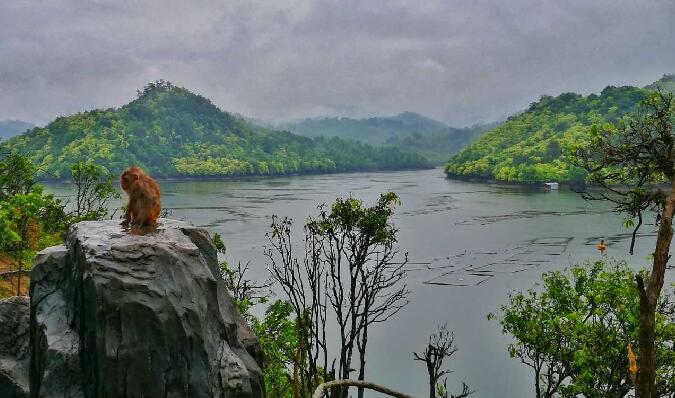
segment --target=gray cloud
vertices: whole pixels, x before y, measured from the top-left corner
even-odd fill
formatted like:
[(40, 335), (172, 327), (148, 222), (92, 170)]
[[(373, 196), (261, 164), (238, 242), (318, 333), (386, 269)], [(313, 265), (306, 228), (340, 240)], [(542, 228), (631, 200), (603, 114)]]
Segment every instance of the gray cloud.
[(396, 113), (405, 110), (418, 111), (457, 125), (495, 120), (519, 110), (543, 94), (554, 95), (564, 91), (596, 92), (609, 84), (644, 85), (675, 69), (675, 3), (671, 0), (636, 1), (632, 0), (388, 1), (327, 0), (257, 1), (244, 0), (144, 1), (13, 0), (0, 4), (0, 119), (17, 118), (42, 124), (57, 116), (97, 107), (119, 106), (134, 97), (135, 90), (152, 80), (163, 78), (207, 96), (223, 109), (273, 121), (331, 114), (354, 116)]

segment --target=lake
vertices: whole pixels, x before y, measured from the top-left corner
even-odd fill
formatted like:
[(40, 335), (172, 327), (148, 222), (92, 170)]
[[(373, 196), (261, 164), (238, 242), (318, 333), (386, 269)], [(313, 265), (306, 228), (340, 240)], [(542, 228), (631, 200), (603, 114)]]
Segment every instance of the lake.
[[(608, 244), (608, 256), (629, 259), (633, 266), (646, 266), (654, 243), (653, 225), (643, 226), (644, 237), (636, 243), (635, 256), (628, 256), (630, 230), (621, 228), (621, 217), (613, 213), (607, 204), (585, 201), (572, 191), (538, 192), (447, 180), (440, 168), (435, 170), (299, 176), (279, 178), (214, 181), (161, 181), (164, 207), (170, 210), (172, 218), (184, 219), (221, 235), (228, 249), (227, 259), (231, 262), (251, 262), (251, 276), (264, 280), (267, 275), (263, 246), (272, 214), (294, 218), (297, 232), (307, 216), (316, 213), (316, 206), (350, 194), (371, 204), (383, 191), (395, 191), (403, 201), (395, 216), (401, 250), (410, 253), (407, 282), (411, 291), (410, 304), (386, 324), (376, 325), (370, 333), (367, 372), (368, 379), (416, 396), (427, 396), (427, 374), (423, 363), (414, 361), (411, 353), (425, 349), (428, 336), (440, 324), (447, 322), (460, 349), (446, 366), (455, 372), (449, 376), (448, 386), (457, 391), (463, 380), (481, 397), (517, 397), (534, 396), (531, 369), (508, 357), (506, 349), (509, 339), (502, 335), (499, 323), (485, 319), (488, 313), (497, 311), (513, 289), (522, 290), (530, 287), (539, 280), (542, 272), (564, 268), (575, 262), (600, 258), (595, 246), (601, 238)], [(63, 185), (50, 185), (48, 189), (61, 195), (69, 192)]]

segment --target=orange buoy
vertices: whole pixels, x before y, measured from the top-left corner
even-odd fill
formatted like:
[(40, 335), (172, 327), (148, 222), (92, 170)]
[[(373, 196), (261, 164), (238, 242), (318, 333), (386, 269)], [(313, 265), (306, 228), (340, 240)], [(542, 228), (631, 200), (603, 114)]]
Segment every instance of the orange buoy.
[(607, 246), (605, 245), (604, 240), (601, 240), (599, 244), (597, 245), (596, 246), (597, 250), (601, 252), (601, 254), (604, 254), (606, 250)]

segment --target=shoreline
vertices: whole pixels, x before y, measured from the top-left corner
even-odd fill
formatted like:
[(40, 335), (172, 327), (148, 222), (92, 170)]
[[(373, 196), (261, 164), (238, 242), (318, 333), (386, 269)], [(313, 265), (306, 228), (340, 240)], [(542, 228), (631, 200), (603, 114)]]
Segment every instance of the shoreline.
[[(266, 175), (253, 174), (233, 175), (215, 175), (193, 176), (152, 177), (157, 181), (162, 182), (197, 181), (239, 181), (269, 179), (275, 179), (287, 177), (294, 177), (324, 175), (349, 174), (358, 173), (382, 173), (406, 171), (418, 171), (438, 169), (443, 169), (439, 166), (428, 166), (426, 167), (409, 167), (389, 169), (387, 168), (381, 168), (354, 170), (334, 171), (324, 171)], [(58, 179), (38, 178), (35, 182), (52, 184), (57, 183), (70, 183), (72, 179)]]

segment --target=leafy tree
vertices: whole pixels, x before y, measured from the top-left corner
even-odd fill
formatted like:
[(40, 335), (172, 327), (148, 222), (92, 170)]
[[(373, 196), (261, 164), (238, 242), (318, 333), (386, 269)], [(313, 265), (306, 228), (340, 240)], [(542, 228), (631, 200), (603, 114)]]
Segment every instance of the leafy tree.
[[(633, 235), (633, 242), (643, 220), (643, 213), (654, 210), (657, 214), (658, 231), (651, 272), (646, 283), (642, 274), (635, 274), (636, 286), (640, 300), (639, 311), (638, 356), (638, 366), (636, 398), (651, 398), (656, 396), (657, 365), (656, 361), (655, 336), (657, 303), (663, 287), (665, 273), (670, 255), (670, 247), (673, 235), (672, 220), (675, 209), (675, 132), (673, 128), (675, 121), (675, 101), (672, 94), (658, 92), (647, 96), (642, 102), (636, 117), (620, 120), (617, 124), (607, 123), (600, 128), (593, 126), (590, 131), (591, 137), (588, 143), (578, 146), (571, 155), (571, 160), (589, 172), (588, 181), (603, 188), (600, 193), (586, 192), (582, 195), (588, 199), (606, 200), (615, 204), (615, 210), (638, 220)], [(664, 181), (668, 186), (661, 186)]]
[(59, 241), (67, 225), (67, 219), (63, 204), (52, 196), (44, 194), (41, 186), (35, 184), (34, 176), (35, 168), (28, 158), (14, 154), (9, 154), (0, 160), (0, 252), (8, 253), (11, 257), (17, 261), (17, 269), (9, 273), (16, 275), (17, 283), (16, 295), (20, 295), (25, 264), (31, 261), (36, 252)]
[[(627, 344), (637, 337), (639, 321), (636, 315), (639, 304), (639, 296), (633, 284), (633, 273), (624, 262), (605, 264), (602, 260), (595, 263), (572, 267), (569, 272), (553, 272), (542, 275), (541, 287), (512, 293), (509, 298), (509, 304), (502, 306), (500, 315), (490, 315), (489, 319), (498, 319), (502, 326), (503, 333), (511, 335), (515, 341), (508, 346), (509, 354), (533, 370), (536, 398), (565, 397), (626, 397), (633, 387), (628, 373)], [(654, 397), (671, 396), (675, 391), (675, 308), (669, 296), (660, 301), (656, 318), (657, 355), (660, 372)]]
[(29, 158), (13, 153), (9, 153), (0, 160), (0, 200), (5, 200), (10, 197), (17, 194), (25, 194), (31, 192), (36, 183), (35, 178), (36, 168)]
[(276, 300), (266, 308), (264, 317), (260, 320), (254, 317), (251, 322), (251, 326), (258, 339), (264, 354), (264, 377), (267, 396), (271, 398), (286, 398), (299, 396), (297, 389), (301, 387), (296, 382), (298, 378), (296, 372), (292, 373), (288, 370), (295, 366), (293, 359), (296, 355), (298, 344), (298, 336), (296, 328), (297, 322), (292, 318), (293, 308), (288, 301)]

